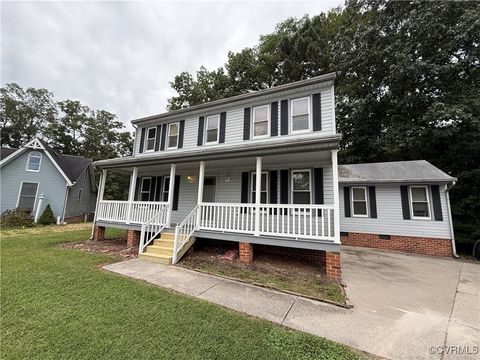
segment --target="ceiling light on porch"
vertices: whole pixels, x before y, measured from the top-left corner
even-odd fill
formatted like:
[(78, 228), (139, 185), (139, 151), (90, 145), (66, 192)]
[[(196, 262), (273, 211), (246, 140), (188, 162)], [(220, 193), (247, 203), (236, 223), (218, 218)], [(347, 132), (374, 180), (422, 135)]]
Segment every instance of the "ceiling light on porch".
[(193, 184), (195, 181), (195, 177), (190, 175), (185, 177), (187, 178), (186, 179), (188, 183)]

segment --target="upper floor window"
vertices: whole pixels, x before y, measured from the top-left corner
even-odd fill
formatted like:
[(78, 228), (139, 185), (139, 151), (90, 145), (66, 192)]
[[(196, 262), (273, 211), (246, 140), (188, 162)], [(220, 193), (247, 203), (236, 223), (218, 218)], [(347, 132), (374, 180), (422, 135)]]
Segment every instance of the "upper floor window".
[(291, 174), (292, 182), (292, 204), (311, 204), (311, 170), (292, 170)]
[(178, 147), (179, 131), (179, 124), (178, 122), (176, 123), (172, 123), (168, 125), (168, 149), (174, 149)]
[(219, 115), (212, 115), (214, 116), (209, 116), (207, 117), (206, 130), (206, 139), (205, 143), (207, 144), (212, 143), (218, 143), (219, 137)]
[(295, 99), (291, 100), (291, 133), (297, 132), (301, 132), (310, 130), (310, 97), (305, 97), (303, 98)]
[(147, 152), (148, 151), (152, 151), (155, 149), (156, 133), (156, 127), (152, 127), (147, 129), (147, 137), (144, 150)]
[(42, 154), (39, 152), (34, 151), (29, 154), (28, 157), (26, 169), (27, 171), (31, 171), (38, 172), (40, 169), (41, 162), (42, 158)]
[[(261, 177), (261, 181), (260, 202), (262, 203), (267, 203), (268, 185), (268, 173), (266, 172), (262, 172)], [(251, 185), (252, 203), (256, 203), (256, 173), (252, 173), (251, 181)]]
[(259, 137), (268, 136), (269, 132), (269, 123), (270, 119), (269, 108), (268, 104), (263, 106), (255, 107), (253, 109), (253, 137)]
[(353, 211), (352, 215), (358, 217), (367, 217), (368, 215), (367, 196), (366, 187), (353, 187), (351, 188), (352, 194), (352, 207)]
[(429, 199), (428, 190), (427, 186), (411, 186), (410, 188), (412, 216), (413, 219), (430, 219), (430, 206)]

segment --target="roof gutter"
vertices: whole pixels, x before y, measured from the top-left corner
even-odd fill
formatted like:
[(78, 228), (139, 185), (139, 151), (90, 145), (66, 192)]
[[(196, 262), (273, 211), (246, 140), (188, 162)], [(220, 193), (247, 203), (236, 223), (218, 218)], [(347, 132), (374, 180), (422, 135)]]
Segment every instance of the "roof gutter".
[(454, 232), (453, 223), (452, 219), (450, 201), (449, 194), (449, 190), (455, 186), (456, 182), (454, 180), (451, 184), (447, 184), (445, 188), (446, 202), (449, 221), (450, 234), (451, 234), (452, 249), (453, 257), (455, 258), (459, 258), (456, 251), (455, 237)]

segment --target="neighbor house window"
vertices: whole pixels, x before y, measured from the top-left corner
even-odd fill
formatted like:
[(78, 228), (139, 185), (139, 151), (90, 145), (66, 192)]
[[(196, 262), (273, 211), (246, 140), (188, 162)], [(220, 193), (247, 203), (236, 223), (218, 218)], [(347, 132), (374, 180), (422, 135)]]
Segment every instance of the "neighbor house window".
[(207, 118), (206, 131), (206, 144), (211, 143), (218, 143), (219, 131), (219, 115), (214, 115), (212, 116), (208, 116)]
[(167, 202), (168, 200), (169, 186), (170, 182), (170, 178), (168, 177), (164, 177), (162, 193), (162, 201)]
[(168, 125), (168, 148), (176, 148), (178, 147), (179, 127), (179, 123), (172, 123)]
[(292, 185), (292, 204), (311, 204), (311, 170), (292, 170), (291, 175)]
[(142, 201), (148, 201), (150, 197), (151, 182), (151, 178), (149, 177), (146, 177), (142, 178), (141, 188), (140, 199)]
[(411, 186), (410, 188), (412, 216), (413, 219), (430, 219), (430, 208), (428, 190), (427, 186)]
[(148, 128), (147, 133), (147, 137), (145, 147), (145, 151), (152, 151), (155, 149), (156, 133), (156, 127), (151, 127), (153, 128)]
[(77, 197), (77, 201), (81, 201), (82, 194), (83, 190), (84, 189), (80, 188), (79, 189)]
[[(263, 203), (267, 203), (268, 185), (268, 176), (267, 172), (262, 172), (261, 177), (261, 189), (260, 202)], [(256, 173), (252, 173), (251, 180), (251, 192), (252, 198), (251, 202), (254, 203), (256, 202)]]
[(302, 98), (291, 100), (291, 132), (296, 132), (309, 130), (310, 126), (310, 97), (306, 97)]
[(270, 122), (269, 105), (254, 107), (253, 110), (253, 137), (259, 137), (268, 136), (269, 132), (269, 120)]
[(38, 183), (22, 182), (21, 185), (18, 201), (17, 208), (21, 209), (25, 209), (29, 211), (32, 211), (35, 205), (38, 187)]
[(34, 151), (29, 154), (28, 157), (26, 171), (31, 171), (38, 172), (40, 169), (41, 162), (42, 158), (42, 154), (39, 152)]
[(367, 196), (366, 187), (353, 187), (351, 188), (352, 194), (352, 202), (353, 216), (362, 217), (367, 217), (368, 215)]

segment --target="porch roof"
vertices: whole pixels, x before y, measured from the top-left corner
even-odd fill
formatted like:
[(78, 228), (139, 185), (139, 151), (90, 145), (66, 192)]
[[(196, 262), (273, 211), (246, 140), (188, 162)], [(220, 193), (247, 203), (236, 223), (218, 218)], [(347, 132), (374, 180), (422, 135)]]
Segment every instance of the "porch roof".
[(257, 143), (247, 142), (238, 144), (226, 145), (188, 149), (170, 153), (166, 151), (158, 153), (103, 160), (94, 162), (94, 166), (103, 169), (110, 169), (134, 166), (141, 166), (161, 164), (179, 163), (183, 163), (207, 160), (219, 160), (272, 155), (287, 154), (317, 151), (337, 149), (341, 138), (341, 134), (333, 134), (328, 136), (313, 136), (289, 137), (280, 142), (275, 138), (271, 138), (256, 142)]

